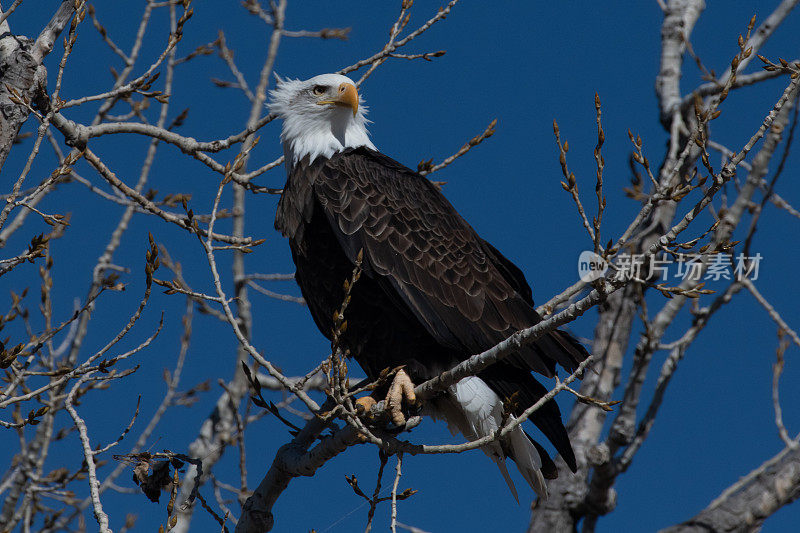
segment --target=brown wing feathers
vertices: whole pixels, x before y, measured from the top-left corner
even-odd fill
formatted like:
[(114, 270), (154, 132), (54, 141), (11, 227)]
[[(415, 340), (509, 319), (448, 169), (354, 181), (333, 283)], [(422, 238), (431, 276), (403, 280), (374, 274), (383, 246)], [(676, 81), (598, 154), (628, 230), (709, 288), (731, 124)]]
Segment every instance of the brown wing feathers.
[[(345, 254), (352, 262), (363, 248), (365, 274), (374, 279), (393, 300), (405, 306), (439, 344), (466, 357), (490, 348), (514, 332), (537, 323), (540, 319), (533, 306), (531, 291), (522, 272), (491, 245), (483, 241), (428, 180), (378, 152), (364, 148), (346, 150), (321, 164), (305, 165), (311, 179), (284, 192), (275, 225), (290, 237), (297, 231), (301, 220), (309, 220), (311, 207), (322, 208)], [(553, 332), (486, 370), (480, 377), (502, 397), (516, 396), (522, 411), (547, 392), (530, 374), (531, 370), (552, 377), (556, 361), (570, 371), (587, 356), (586, 351), (565, 332)], [(574, 470), (575, 460), (556, 405), (551, 402), (531, 418)], [(282, 205), (288, 194), (292, 201)]]
[[(378, 275), (387, 277), (389, 282), (420, 315), (424, 322), (442, 321), (450, 333), (430, 331), (445, 345), (461, 344), (460, 348), (473, 353), (482, 351), (501, 341), (516, 331), (536, 323), (541, 319), (532, 307), (531, 291), (521, 271), (492, 246), (482, 240), (429, 181), (382, 154), (364, 148), (342, 152), (326, 163), (314, 185), (315, 194), (332, 224), (341, 231), (340, 241), (352, 261), (363, 246), (367, 263)], [(511, 359), (519, 366), (551, 377), (555, 361), (571, 371), (587, 354), (573, 345), (546, 337), (522, 350), (523, 356)]]

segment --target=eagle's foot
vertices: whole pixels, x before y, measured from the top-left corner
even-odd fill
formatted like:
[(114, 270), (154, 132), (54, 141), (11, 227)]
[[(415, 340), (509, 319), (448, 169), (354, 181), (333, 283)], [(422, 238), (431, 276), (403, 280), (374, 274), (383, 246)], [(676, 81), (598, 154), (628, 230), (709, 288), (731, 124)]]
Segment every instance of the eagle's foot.
[(406, 418), (402, 411), (403, 402), (414, 404), (416, 403), (416, 398), (414, 390), (414, 385), (407, 373), (402, 368), (397, 371), (394, 377), (386, 397), (386, 410), (392, 423), (398, 427), (403, 427), (406, 423)]
[(365, 414), (369, 414), (373, 406), (377, 405), (377, 401), (371, 396), (367, 396), (359, 398), (355, 401), (357, 412)]

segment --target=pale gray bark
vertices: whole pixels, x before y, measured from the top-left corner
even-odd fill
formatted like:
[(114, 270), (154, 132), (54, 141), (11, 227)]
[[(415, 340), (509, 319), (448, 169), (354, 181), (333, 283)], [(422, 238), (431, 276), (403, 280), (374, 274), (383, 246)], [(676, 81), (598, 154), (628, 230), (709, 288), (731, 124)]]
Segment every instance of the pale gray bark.
[(733, 493), (715, 502), (691, 519), (678, 525), (665, 529), (660, 533), (748, 533), (758, 531), (765, 520), (783, 506), (793, 502), (800, 498), (800, 448), (793, 450), (788, 448), (775, 457), (775, 464), (766, 464), (766, 468), (746, 482)]
[(28, 101), (33, 101), (36, 97), (44, 94), (46, 90), (46, 69), (34, 59), (33, 52), (34, 41), (25, 37), (13, 35), (9, 32), (0, 36), (0, 167), (1, 169), (10, 151), (22, 125), (27, 119), (29, 111), (25, 105), (12, 101), (12, 94), (7, 87), (10, 87)]
[[(593, 466), (608, 463), (609, 456), (595, 449), (606, 420), (606, 412), (591, 406), (578, 403), (572, 410), (567, 428), (569, 432), (578, 463), (578, 472), (573, 475), (562, 460), (558, 458), (559, 478), (548, 483), (549, 499), (538, 503), (533, 512), (529, 531), (573, 531), (588, 505), (597, 506), (596, 512), (603, 510), (602, 515), (614, 508), (613, 498), (600, 502), (587, 503), (588, 481)], [(610, 399), (619, 382), (623, 359), (629, 343), (632, 323), (635, 317), (636, 307), (631, 286), (610, 296), (607, 302), (600, 307), (592, 350), (593, 354), (601, 354), (600, 362), (594, 366), (597, 373), (586, 372), (579, 391), (583, 394), (605, 402)]]
[(11, 101), (12, 94), (6, 86), (14, 90), (26, 100), (33, 103), (42, 98), (46, 98), (47, 71), (42, 63), (44, 59), (52, 50), (56, 39), (64, 28), (74, 12), (74, 1), (64, 0), (56, 11), (51, 20), (35, 41), (23, 36), (17, 36), (12, 33), (7, 19), (0, 26), (0, 168), (1, 170), (20, 128), (27, 118), (30, 110), (23, 104)]

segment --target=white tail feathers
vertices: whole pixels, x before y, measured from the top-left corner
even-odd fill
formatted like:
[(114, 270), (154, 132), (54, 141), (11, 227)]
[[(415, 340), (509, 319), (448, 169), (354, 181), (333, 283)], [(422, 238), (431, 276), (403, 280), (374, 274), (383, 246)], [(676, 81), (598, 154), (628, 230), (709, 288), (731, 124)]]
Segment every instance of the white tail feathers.
[(541, 470), (542, 463), (538, 451), (519, 425), (515, 430), (510, 433), (507, 438), (511, 448), (510, 456), (516, 464), (518, 469), (528, 483), (541, 498), (546, 499), (548, 495), (546, 484), (543, 476)]
[[(468, 441), (473, 441), (496, 432), (502, 422), (503, 406), (500, 397), (479, 377), (470, 376), (450, 387), (446, 396), (434, 402), (433, 418), (444, 418), (450, 430), (454, 435), (460, 432)], [(521, 428), (518, 426), (500, 441), (496, 441), (481, 448), (497, 465), (515, 499), (519, 502), (517, 490), (508, 472), (505, 459), (510, 458), (515, 462), (519, 471), (534, 491), (542, 498), (547, 498), (547, 490), (544, 478), (541, 472), (542, 461), (536, 448)]]

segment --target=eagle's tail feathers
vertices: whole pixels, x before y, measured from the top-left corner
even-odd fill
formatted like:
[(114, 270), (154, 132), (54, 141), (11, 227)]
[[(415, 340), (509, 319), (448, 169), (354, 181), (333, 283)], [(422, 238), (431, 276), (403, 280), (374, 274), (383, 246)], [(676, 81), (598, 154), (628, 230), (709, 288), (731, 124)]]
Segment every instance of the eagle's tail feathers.
[[(503, 403), (499, 396), (481, 379), (475, 376), (471, 376), (462, 380), (449, 388), (449, 394), (435, 402), (435, 409), (431, 414), (436, 418), (442, 418), (447, 421), (449, 429), (454, 434), (461, 432), (470, 442), (494, 434), (501, 425), (503, 418)], [(515, 462), (519, 471), (534, 491), (542, 498), (547, 498), (547, 490), (542, 472), (542, 459), (536, 447), (521, 428), (519, 425), (499, 442), (493, 442), (481, 448), (497, 465), (511, 492), (519, 503), (518, 493), (507, 469), (505, 458), (510, 458)]]
[(508, 435), (508, 442), (510, 449), (509, 457), (513, 459), (517, 466), (520, 472), (534, 491), (543, 499), (548, 498), (548, 493), (544, 477), (542, 473), (542, 462), (538, 451), (532, 442), (521, 428), (518, 426)]
[(503, 477), (516, 501), (519, 505), (519, 497), (514, 483), (509, 474), (506, 464), (505, 460), (502, 456), (494, 454), (488, 454), (494, 461), (497, 465)]

